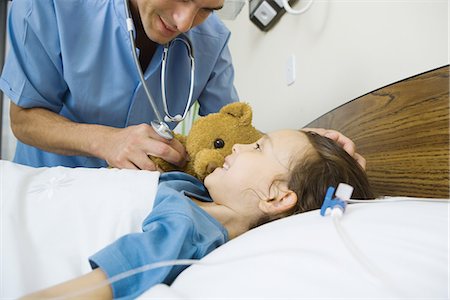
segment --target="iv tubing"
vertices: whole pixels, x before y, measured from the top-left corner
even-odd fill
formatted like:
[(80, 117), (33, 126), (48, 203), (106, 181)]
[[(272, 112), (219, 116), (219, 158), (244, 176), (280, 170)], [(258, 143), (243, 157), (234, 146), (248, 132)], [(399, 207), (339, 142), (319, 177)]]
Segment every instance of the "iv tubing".
[(344, 244), (347, 249), (356, 259), (368, 272), (375, 277), (382, 277), (385, 275), (377, 267), (373, 265), (370, 261), (362, 252), (352, 241), (348, 235), (345, 230), (341, 225), (340, 220), (343, 214), (342, 210), (338, 208), (334, 208), (331, 213), (331, 217), (337, 233), (342, 240)]
[(250, 254), (245, 256), (233, 258), (221, 261), (208, 262), (198, 259), (181, 259), (162, 261), (144, 265), (118, 274), (111, 277), (93, 286), (76, 291), (63, 296), (51, 298), (52, 299), (66, 299), (82, 295), (83, 294), (105, 286), (111, 285), (116, 282), (128, 277), (144, 272), (159, 268), (170, 266), (191, 265), (201, 265), (208, 266), (224, 264), (232, 262), (240, 261), (246, 259), (251, 259), (271, 254), (288, 253), (296, 253), (303, 250), (299, 248), (292, 248), (290, 249), (279, 249), (260, 253), (256, 254)]
[[(125, 278), (154, 269), (163, 267), (179, 265), (192, 265), (196, 264), (205, 266), (212, 265), (218, 265), (250, 258), (254, 258), (265, 255), (275, 253), (280, 254), (280, 252), (297, 252), (303, 249), (278, 249), (274, 251), (265, 252), (231, 259), (223, 261), (211, 262), (207, 262), (197, 259), (184, 259), (164, 261), (152, 263), (115, 275), (92, 287), (83, 289), (77, 292), (71, 293), (63, 297), (56, 297), (52, 299), (63, 299), (81, 295), (86, 292), (105, 286), (110, 285)], [(340, 219), (343, 215), (343, 211), (337, 207), (331, 210), (331, 217), (335, 228), (339, 236), (348, 250), (355, 258), (365, 270), (381, 283), (382, 283), (398, 295), (405, 295), (405, 292), (394, 286), (389, 277), (372, 263), (352, 241), (340, 223)], [(346, 202), (354, 203), (365, 202), (363, 203), (386, 202), (412, 201), (433, 202), (449, 202), (445, 199), (433, 199), (411, 198), (407, 199), (397, 198), (387, 198), (389, 199), (367, 200), (347, 199)]]
[(342, 226), (340, 220), (343, 215), (343, 210), (337, 207), (331, 210), (331, 217), (335, 228), (338, 235), (347, 249), (353, 257), (372, 277), (375, 281), (376, 284), (382, 284), (392, 292), (398, 298), (409, 298), (412, 296), (405, 290), (395, 285), (395, 284), (388, 274), (384, 272), (380, 269), (368, 259), (361, 250), (353, 242), (350, 237)]
[(434, 198), (430, 199), (418, 198), (409, 197), (405, 199), (406, 198), (396, 197), (391, 197), (393, 198), (379, 199), (364, 200), (358, 199), (351, 199), (345, 200), (346, 202), (353, 203), (370, 203), (391, 202), (402, 202), (406, 201), (411, 202), (411, 201), (428, 202), (449, 202), (449, 200), (447, 199)]

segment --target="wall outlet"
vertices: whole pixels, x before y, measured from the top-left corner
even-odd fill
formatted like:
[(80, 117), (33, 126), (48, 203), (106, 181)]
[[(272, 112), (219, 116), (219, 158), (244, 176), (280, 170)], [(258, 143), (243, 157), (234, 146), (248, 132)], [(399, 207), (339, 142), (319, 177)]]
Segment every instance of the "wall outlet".
[(296, 78), (296, 58), (294, 54), (290, 55), (286, 62), (286, 82), (288, 86), (292, 85), (295, 82)]

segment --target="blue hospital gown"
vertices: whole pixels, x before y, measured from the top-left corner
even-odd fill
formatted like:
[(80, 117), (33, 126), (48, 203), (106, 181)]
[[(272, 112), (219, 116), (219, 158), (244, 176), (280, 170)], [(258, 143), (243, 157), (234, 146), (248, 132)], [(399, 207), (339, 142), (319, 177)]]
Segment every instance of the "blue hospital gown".
[[(126, 26), (123, 0), (74, 1), (70, 0), (21, 0), (12, 2), (8, 24), (10, 47), (0, 80), (0, 89), (17, 105), (24, 108), (43, 107), (79, 123), (100, 124), (119, 128), (149, 122), (156, 119), (140, 82), (130, 47), (130, 42)], [(214, 13), (207, 20), (187, 33), (192, 42), (196, 61), (193, 99), (200, 103), (200, 115), (216, 112), (224, 105), (239, 100), (233, 84), (234, 72), (228, 47), (230, 32)], [(190, 62), (185, 48), (179, 42), (171, 52), (167, 68), (167, 98), (171, 115), (182, 114), (186, 104), (190, 79)], [(94, 157), (66, 156), (46, 152), (18, 141), (14, 162), (34, 166), (103, 167), (107, 165), (105, 161)], [(163, 47), (159, 45), (144, 75), (148, 86), (155, 100), (160, 113), (164, 114), (161, 96), (160, 77)], [(172, 122), (168, 125), (173, 129), (177, 124)]]
[[(195, 195), (195, 198), (208, 202), (212, 201), (204, 185), (194, 177), (180, 172), (169, 172), (161, 175), (160, 182), (153, 209), (143, 223), (143, 232), (126, 235), (89, 258), (92, 268), (100, 267), (106, 274), (108, 278), (123, 272), (149, 264), (162, 261), (177, 259), (199, 259), (223, 244), (228, 240), (228, 233), (223, 226), (190, 199), (188, 195)], [(171, 284), (174, 280), (187, 266), (171, 266), (156, 269), (132, 276), (112, 284), (113, 297), (134, 299), (151, 287), (159, 283)]]

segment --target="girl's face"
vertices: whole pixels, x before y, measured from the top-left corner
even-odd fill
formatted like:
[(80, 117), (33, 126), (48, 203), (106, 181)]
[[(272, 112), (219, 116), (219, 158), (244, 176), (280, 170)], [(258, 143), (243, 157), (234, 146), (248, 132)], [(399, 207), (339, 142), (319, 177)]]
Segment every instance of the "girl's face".
[(284, 130), (274, 132), (264, 136), (255, 143), (246, 145), (239, 144), (233, 145), (233, 153), (226, 157), (223, 167), (217, 169), (205, 178), (205, 184), (211, 196), (216, 204), (225, 205), (234, 210), (244, 213), (255, 209), (258, 201), (262, 199), (273, 199), (276, 195), (276, 185), (274, 182), (279, 176), (288, 174), (290, 165), (293, 160), (301, 158), (312, 146), (304, 133), (294, 130)]
[(203, 22), (210, 15), (211, 11), (219, 9), (223, 6), (224, 0), (137, 0), (133, 0), (138, 9), (146, 35), (153, 41), (160, 44), (164, 44), (169, 42), (181, 33), (187, 31)]

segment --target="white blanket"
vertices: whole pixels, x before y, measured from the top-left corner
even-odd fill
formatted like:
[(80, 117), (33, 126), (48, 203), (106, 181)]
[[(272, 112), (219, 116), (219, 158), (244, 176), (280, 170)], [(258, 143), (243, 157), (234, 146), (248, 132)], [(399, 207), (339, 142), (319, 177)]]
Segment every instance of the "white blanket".
[[(446, 299), (449, 295), (449, 202), (431, 203), (416, 201), (362, 204), (349, 204), (340, 224), (350, 239), (372, 266), (369, 270), (354, 257), (338, 234), (330, 216), (322, 217), (317, 210), (269, 223), (248, 232), (217, 249), (201, 261), (212, 265), (196, 265), (185, 270), (170, 287), (162, 284), (156, 286), (142, 295), (141, 299), (289, 299), (324, 298), (359, 299), (363, 298)], [(42, 168), (38, 170), (1, 161), (0, 167), (1, 193), (1, 298), (12, 298), (85, 273), (90, 270), (87, 258), (100, 248), (126, 233), (139, 230), (142, 221), (151, 209), (159, 174), (151, 172), (99, 169)]]
[(159, 177), (159, 172), (107, 169), (69, 168), (62, 167), (48, 168), (32, 168), (0, 160), (1, 239), (0, 274), (0, 299), (13, 298), (78, 276), (91, 270), (87, 258), (119, 237), (130, 232), (140, 231), (142, 222), (152, 208)]
[(322, 217), (317, 210), (276, 221), (250, 231), (219, 248), (201, 261), (212, 265), (194, 265), (184, 271), (170, 287), (160, 284), (143, 294), (141, 299), (329, 299), (449, 299), (450, 284), (449, 253), (449, 202), (433, 203), (415, 201), (404, 197), (392, 199), (412, 201), (348, 205), (340, 224), (352, 243), (364, 259), (362, 264), (348, 248), (337, 232), (330, 216)]

